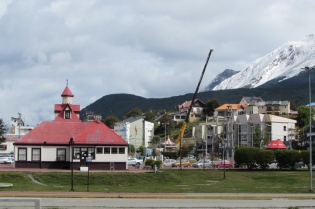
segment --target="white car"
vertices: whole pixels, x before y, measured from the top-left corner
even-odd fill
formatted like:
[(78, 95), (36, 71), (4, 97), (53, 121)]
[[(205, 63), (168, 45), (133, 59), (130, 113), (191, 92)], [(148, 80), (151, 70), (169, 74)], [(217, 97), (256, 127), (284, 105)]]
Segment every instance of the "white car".
[(278, 165), (277, 161), (275, 161), (273, 162), (269, 164), (268, 163), (268, 168), (271, 169), (278, 169)]
[(142, 160), (135, 158), (128, 158), (128, 165), (132, 165), (133, 166), (138, 165), (142, 165), (143, 164), (143, 160)]
[(0, 164), (10, 164), (14, 162), (12, 161), (14, 161), (12, 157), (0, 157)]
[(171, 167), (174, 162), (175, 164), (176, 160), (172, 159), (168, 159), (164, 161), (163, 162), (163, 166), (166, 167)]

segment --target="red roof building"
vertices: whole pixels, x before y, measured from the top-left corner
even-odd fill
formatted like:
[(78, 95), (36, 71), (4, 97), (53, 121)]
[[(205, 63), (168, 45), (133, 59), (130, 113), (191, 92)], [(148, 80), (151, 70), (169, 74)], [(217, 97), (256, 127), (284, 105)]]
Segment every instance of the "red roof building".
[[(79, 119), (80, 109), (80, 105), (72, 105), (72, 99), (74, 96), (67, 85), (61, 96), (62, 98), (62, 104), (57, 104), (54, 106), (55, 120), (51, 122), (43, 122), (14, 143), (15, 168), (70, 168), (70, 163), (73, 159), (74, 168), (78, 169), (86, 166), (88, 160), (90, 169), (99, 169), (103, 170), (110, 169), (128, 169), (127, 159), (128, 153), (128, 143), (103, 123), (98, 120), (91, 122), (83, 122)], [(69, 143), (72, 138), (73, 144)]]

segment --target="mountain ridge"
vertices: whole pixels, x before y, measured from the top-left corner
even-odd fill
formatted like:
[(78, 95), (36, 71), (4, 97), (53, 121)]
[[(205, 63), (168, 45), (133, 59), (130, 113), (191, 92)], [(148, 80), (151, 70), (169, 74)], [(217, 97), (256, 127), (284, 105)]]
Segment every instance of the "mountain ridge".
[(251, 64), (244, 70), (224, 80), (219, 84), (211, 89), (214, 90), (232, 89), (243, 88), (256, 88), (271, 80), (278, 79), (276, 78), (283, 77), (277, 80), (280, 82), (298, 75), (306, 65), (310, 67), (315, 66), (315, 36), (311, 34), (305, 37), (299, 41), (290, 41), (286, 43), (264, 56), (259, 58)]

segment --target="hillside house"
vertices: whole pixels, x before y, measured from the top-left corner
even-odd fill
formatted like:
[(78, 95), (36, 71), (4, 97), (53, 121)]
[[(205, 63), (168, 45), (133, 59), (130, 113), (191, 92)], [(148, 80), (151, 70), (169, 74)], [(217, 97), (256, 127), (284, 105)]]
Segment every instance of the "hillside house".
[(74, 96), (67, 85), (61, 95), (62, 99), (62, 104), (56, 104), (54, 109), (55, 119), (51, 122), (41, 122), (38, 126), (14, 143), (15, 168), (36, 168), (69, 169), (72, 161), (75, 169), (82, 169), (87, 167), (87, 159), (91, 160), (88, 165), (90, 169), (106, 170), (113, 169), (123, 170), (128, 169), (127, 160), (128, 144), (120, 137), (104, 124), (98, 120), (91, 122), (83, 122), (79, 120), (80, 109), (80, 105), (75, 105), (71, 103)]
[[(206, 106), (205, 105), (201, 100), (197, 99), (195, 99), (192, 105), (191, 112), (190, 110), (189, 116), (189, 120), (187, 121), (192, 122), (201, 121), (205, 116), (205, 110)], [(173, 116), (173, 120), (176, 122), (186, 121), (186, 116), (192, 101), (187, 101), (182, 104), (177, 106), (176, 108), (176, 112)]]

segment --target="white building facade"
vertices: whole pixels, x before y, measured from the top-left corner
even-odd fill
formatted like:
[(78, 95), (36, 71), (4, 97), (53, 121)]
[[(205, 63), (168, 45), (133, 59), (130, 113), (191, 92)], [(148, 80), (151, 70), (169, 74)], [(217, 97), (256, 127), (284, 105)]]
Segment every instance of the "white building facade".
[(6, 141), (0, 145), (0, 154), (13, 154), (14, 150), (14, 146), (13, 143), (18, 139), (22, 137), (34, 128), (35, 127), (25, 125), (22, 119), (21, 120), (21, 115), (19, 112), (19, 118), (11, 117), (11, 123), (9, 129), (9, 133), (5, 134)]
[(154, 123), (149, 122), (144, 120), (145, 116), (139, 116), (135, 117), (131, 117), (124, 120), (115, 124), (114, 128), (114, 132), (122, 138), (129, 144), (133, 144), (136, 149), (140, 147), (141, 146), (148, 147), (150, 144), (153, 138), (154, 134)]

